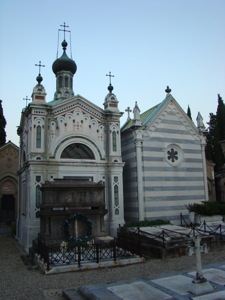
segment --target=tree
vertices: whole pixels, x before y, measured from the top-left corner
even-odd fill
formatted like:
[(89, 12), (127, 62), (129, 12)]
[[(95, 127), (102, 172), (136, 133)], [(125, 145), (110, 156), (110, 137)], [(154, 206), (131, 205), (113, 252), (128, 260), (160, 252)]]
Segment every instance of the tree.
[(220, 140), (225, 140), (225, 106), (223, 102), (222, 98), (219, 93), (218, 95), (218, 99), (217, 116), (217, 120), (218, 132)]
[(208, 126), (206, 137), (206, 146), (205, 150), (206, 152), (206, 156), (207, 160), (212, 161), (210, 162), (215, 162), (216, 159), (215, 158), (214, 140), (214, 134), (216, 125), (216, 121), (217, 117), (215, 114), (211, 113), (210, 113), (209, 117), (210, 119), (208, 123), (207, 122)]
[(191, 112), (189, 105), (188, 104), (187, 114), (188, 116), (192, 121)]
[(211, 161), (215, 163), (215, 171), (219, 171), (217, 170), (224, 165), (225, 161), (225, 160), (221, 146), (219, 143), (223, 140), (225, 140), (225, 106), (223, 102), (222, 98), (218, 93), (218, 103), (217, 112), (215, 116), (213, 113), (210, 113), (210, 119), (209, 123), (206, 123), (209, 125), (207, 134), (206, 135), (206, 158)]
[(6, 136), (5, 127), (7, 123), (3, 113), (2, 102), (2, 100), (0, 100), (0, 147), (4, 145), (6, 142)]

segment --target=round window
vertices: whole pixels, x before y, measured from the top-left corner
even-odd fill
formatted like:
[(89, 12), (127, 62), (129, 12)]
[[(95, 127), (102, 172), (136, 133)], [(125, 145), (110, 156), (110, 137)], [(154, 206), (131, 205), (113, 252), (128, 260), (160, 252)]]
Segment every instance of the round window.
[(172, 144), (171, 144), (167, 146), (165, 150), (165, 156), (167, 163), (168, 163), (172, 166), (179, 166), (183, 161), (183, 153), (180, 147), (176, 145)]

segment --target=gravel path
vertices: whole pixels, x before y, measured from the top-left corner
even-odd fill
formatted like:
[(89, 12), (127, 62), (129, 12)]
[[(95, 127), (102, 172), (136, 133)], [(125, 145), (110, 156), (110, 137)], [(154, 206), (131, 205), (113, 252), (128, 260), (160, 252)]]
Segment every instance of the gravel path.
[[(81, 286), (81, 285), (105, 283), (129, 279), (146, 276), (156, 277), (164, 273), (175, 272), (183, 272), (195, 270), (195, 260), (194, 256), (185, 256), (169, 258), (165, 261), (157, 259), (151, 259), (143, 263), (114, 268), (107, 268), (103, 269), (77, 272), (67, 273), (52, 275), (44, 275), (36, 266), (30, 267), (25, 265), (21, 257), (24, 254), (14, 238), (4, 236), (0, 236), (0, 300), (43, 300), (43, 290), (54, 289), (62, 289)], [(225, 263), (225, 250), (215, 250), (213, 251), (202, 255), (202, 265), (204, 265), (218, 262)]]

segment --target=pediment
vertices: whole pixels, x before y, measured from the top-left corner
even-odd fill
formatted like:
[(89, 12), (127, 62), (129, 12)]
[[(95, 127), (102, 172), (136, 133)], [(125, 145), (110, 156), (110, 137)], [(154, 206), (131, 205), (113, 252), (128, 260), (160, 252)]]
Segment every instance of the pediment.
[(193, 122), (187, 115), (174, 98), (170, 95), (169, 94), (168, 99), (166, 99), (162, 102), (154, 113), (154, 114), (145, 125), (145, 131), (149, 133), (155, 131), (163, 121), (165, 125), (167, 120), (172, 120), (174, 123), (175, 130), (179, 130), (185, 132), (185, 131), (190, 135), (192, 136), (194, 140), (198, 140), (199, 138), (199, 132), (197, 128)]
[(100, 121), (104, 118), (104, 110), (88, 100), (83, 97), (79, 95), (76, 95), (75, 97), (62, 101), (59, 103), (54, 104), (52, 107), (52, 112), (53, 116), (57, 116), (61, 115), (63, 116), (74, 113), (74, 111), (79, 111), (83, 113), (81, 114), (86, 114), (90, 116), (92, 118), (96, 119)]

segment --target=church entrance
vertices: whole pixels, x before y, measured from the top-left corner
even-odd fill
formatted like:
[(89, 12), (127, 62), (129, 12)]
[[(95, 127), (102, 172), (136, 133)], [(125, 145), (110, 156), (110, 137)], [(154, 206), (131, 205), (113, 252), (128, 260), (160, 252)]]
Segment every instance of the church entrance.
[(10, 223), (15, 221), (15, 199), (13, 195), (3, 195), (1, 200), (0, 203), (0, 221), (1, 223), (5, 223), (10, 224)]

